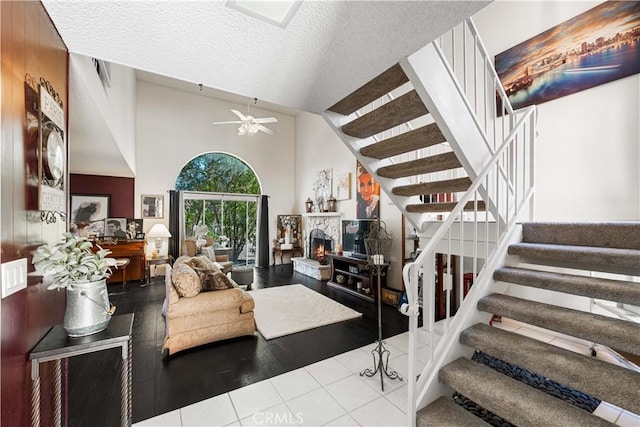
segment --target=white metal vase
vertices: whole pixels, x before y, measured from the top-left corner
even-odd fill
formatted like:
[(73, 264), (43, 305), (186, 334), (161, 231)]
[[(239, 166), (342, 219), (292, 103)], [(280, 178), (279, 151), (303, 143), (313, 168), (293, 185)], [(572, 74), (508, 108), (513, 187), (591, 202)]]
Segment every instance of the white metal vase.
[(79, 337), (94, 334), (103, 331), (108, 326), (112, 313), (107, 291), (106, 278), (95, 282), (72, 284), (71, 289), (67, 287), (67, 302), (63, 325), (64, 328), (70, 337)]

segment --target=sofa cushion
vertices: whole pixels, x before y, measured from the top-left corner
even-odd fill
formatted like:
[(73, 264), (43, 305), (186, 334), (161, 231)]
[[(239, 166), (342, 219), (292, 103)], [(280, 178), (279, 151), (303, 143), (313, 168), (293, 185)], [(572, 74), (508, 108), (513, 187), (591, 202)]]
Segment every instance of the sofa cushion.
[(172, 274), (172, 282), (178, 294), (182, 297), (195, 297), (200, 293), (201, 289), (200, 279), (197, 274), (192, 268), (185, 264), (181, 264), (174, 267)]
[(234, 309), (239, 313), (239, 309), (243, 301), (242, 289), (237, 288), (213, 292), (202, 292), (195, 298), (182, 298), (175, 304), (169, 306), (169, 318), (171, 319), (180, 317), (191, 316), (196, 319), (205, 314), (216, 311), (224, 311)]
[(230, 279), (223, 273), (216, 269), (217, 270), (201, 270), (198, 272), (203, 291), (215, 291), (219, 290), (230, 289), (238, 285)]

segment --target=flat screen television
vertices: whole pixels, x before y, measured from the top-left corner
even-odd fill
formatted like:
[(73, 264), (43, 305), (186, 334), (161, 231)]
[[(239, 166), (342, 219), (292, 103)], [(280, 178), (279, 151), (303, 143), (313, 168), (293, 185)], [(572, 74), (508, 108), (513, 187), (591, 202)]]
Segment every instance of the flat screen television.
[(341, 220), (342, 225), (341, 229), (342, 233), (342, 246), (344, 255), (360, 258), (366, 258), (365, 235), (369, 233), (371, 224), (376, 220)]

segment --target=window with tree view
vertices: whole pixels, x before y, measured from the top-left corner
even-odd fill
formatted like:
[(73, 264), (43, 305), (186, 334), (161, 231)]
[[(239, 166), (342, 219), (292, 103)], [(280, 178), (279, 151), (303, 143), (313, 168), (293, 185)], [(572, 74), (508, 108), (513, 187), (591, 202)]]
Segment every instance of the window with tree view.
[(176, 189), (183, 191), (183, 209), (184, 229), (186, 236), (194, 237), (201, 242), (213, 239), (217, 254), (225, 254), (237, 264), (251, 264), (255, 263), (256, 243), (257, 203), (260, 192), (260, 184), (254, 172), (246, 163), (234, 156), (222, 153), (206, 153), (195, 158), (183, 167), (176, 181)]

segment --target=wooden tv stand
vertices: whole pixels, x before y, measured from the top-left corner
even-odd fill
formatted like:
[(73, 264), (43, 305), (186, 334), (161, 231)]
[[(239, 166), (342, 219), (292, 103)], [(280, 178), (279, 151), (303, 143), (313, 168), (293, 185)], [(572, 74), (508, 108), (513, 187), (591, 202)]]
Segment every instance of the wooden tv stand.
[[(375, 268), (371, 268), (366, 258), (359, 258), (343, 256), (335, 254), (324, 254), (331, 262), (331, 275), (327, 285), (334, 288), (344, 291), (370, 302), (375, 302), (377, 294), (377, 286), (378, 282)], [(383, 265), (382, 270), (381, 283), (382, 287), (386, 287), (386, 281), (388, 265)], [(357, 283), (362, 281), (362, 289), (358, 290)], [(344, 277), (342, 283), (339, 283), (338, 276)], [(370, 291), (366, 292), (367, 288)]]

